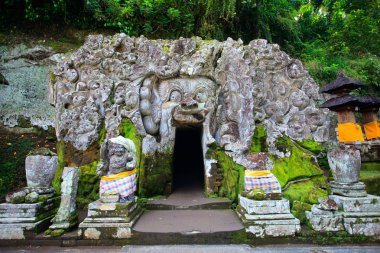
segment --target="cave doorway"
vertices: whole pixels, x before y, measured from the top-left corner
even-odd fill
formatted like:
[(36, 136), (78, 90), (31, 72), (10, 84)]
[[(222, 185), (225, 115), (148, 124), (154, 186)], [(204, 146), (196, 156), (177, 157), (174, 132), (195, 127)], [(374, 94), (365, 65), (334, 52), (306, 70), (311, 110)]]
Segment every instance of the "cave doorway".
[(176, 132), (173, 159), (173, 193), (186, 191), (203, 192), (204, 186), (204, 167), (202, 147), (202, 127), (188, 127), (186, 128), (177, 128)]

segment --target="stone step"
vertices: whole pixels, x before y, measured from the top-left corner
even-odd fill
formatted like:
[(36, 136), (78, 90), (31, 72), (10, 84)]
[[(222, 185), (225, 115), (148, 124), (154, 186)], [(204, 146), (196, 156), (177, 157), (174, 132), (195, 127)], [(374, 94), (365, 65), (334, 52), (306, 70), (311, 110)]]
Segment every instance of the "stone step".
[(133, 231), (137, 233), (158, 234), (173, 233), (182, 235), (205, 234), (221, 232), (228, 232), (239, 231), (244, 228), (234, 211), (226, 209), (227, 210), (146, 210), (144, 213), (134, 226)]
[(201, 190), (197, 189), (186, 191), (181, 191), (175, 192), (168, 197), (163, 197), (156, 199), (152, 199), (147, 201), (144, 206), (146, 209), (153, 210), (199, 210), (222, 209), (229, 209), (231, 204), (231, 200), (224, 198), (206, 198)]

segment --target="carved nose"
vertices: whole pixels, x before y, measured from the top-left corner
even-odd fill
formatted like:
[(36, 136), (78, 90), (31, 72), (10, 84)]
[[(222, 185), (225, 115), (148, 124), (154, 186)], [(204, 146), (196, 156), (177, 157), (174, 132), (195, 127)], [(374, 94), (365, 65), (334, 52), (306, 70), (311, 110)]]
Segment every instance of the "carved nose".
[(198, 106), (198, 102), (192, 98), (190, 97), (189, 97), (185, 98), (185, 99), (181, 101), (181, 105), (182, 107), (191, 108), (197, 108)]

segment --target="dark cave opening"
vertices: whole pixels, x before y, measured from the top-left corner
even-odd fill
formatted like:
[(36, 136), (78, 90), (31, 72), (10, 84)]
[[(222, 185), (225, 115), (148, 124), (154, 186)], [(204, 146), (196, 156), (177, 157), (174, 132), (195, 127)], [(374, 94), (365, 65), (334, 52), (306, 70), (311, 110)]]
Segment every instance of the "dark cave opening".
[(202, 127), (197, 127), (195, 128), (177, 128), (176, 133), (174, 150), (173, 159), (174, 170), (173, 177), (173, 191), (190, 190), (203, 190), (204, 186), (204, 166), (203, 162), (202, 141)]

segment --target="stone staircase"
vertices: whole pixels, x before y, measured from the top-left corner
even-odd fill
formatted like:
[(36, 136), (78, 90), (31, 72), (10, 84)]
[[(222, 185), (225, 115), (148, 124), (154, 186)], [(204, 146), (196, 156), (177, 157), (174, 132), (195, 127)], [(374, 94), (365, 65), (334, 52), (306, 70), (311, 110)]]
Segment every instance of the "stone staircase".
[(236, 213), (230, 207), (230, 201), (226, 199), (217, 199), (205, 198), (201, 189), (191, 189), (189, 190), (183, 190), (175, 192), (167, 198), (154, 199), (149, 201), (145, 204), (145, 210), (143, 214), (132, 229), (132, 240), (134, 244), (185, 244), (192, 243), (233, 243), (233, 238), (234, 234), (245, 230)]

